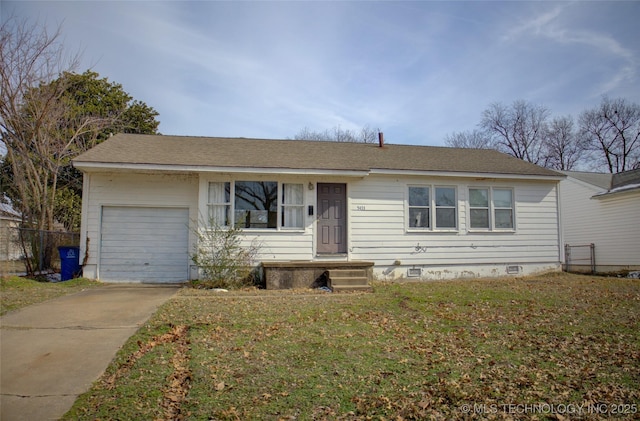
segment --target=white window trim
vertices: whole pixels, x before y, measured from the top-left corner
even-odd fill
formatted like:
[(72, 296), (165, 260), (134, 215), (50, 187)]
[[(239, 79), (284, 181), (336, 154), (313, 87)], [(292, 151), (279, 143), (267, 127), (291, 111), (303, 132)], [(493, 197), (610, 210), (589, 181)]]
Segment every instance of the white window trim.
[[(306, 217), (304, 210), (306, 206), (307, 200), (304, 188), (305, 182), (295, 181), (280, 181), (272, 179), (263, 179), (263, 177), (257, 177), (253, 179), (250, 177), (243, 177), (242, 179), (206, 180), (205, 207), (208, 216), (210, 205), (224, 205), (221, 203), (209, 203), (209, 198), (208, 191), (210, 183), (230, 183), (230, 202), (224, 204), (229, 206), (230, 220), (235, 225), (235, 186), (237, 181), (272, 181), (277, 183), (277, 193), (278, 197), (277, 204), (277, 211), (276, 213), (277, 223), (275, 228), (248, 228), (240, 227), (243, 232), (278, 232), (282, 231), (291, 232), (305, 232), (305, 225), (307, 224)], [(284, 206), (297, 206), (302, 208), (303, 227), (284, 227), (282, 224), (282, 212)], [(284, 184), (299, 184), (303, 185), (303, 203), (300, 205), (286, 205), (282, 203)], [(206, 220), (206, 228), (211, 228)]]
[[(467, 216), (467, 232), (498, 232), (502, 233), (515, 232), (517, 224), (516, 217), (516, 208), (515, 187), (490, 186), (468, 186), (467, 191), (467, 200), (466, 205), (468, 209)], [(475, 189), (484, 189), (488, 190), (489, 218), (489, 227), (485, 228), (471, 227), (471, 209), (487, 209), (484, 207), (472, 207), (469, 200), (470, 196), (469, 191)], [(509, 228), (499, 228), (495, 226), (495, 209), (511, 209), (512, 213), (512, 219), (513, 227)], [(510, 190), (512, 199), (511, 208), (494, 207), (494, 190)]]
[[(407, 184), (405, 187), (406, 200), (405, 198), (405, 214), (404, 221), (406, 233), (424, 233), (428, 232), (443, 233), (455, 233), (459, 232), (459, 213), (460, 211), (458, 197), (459, 199), (458, 186), (454, 185), (428, 184)], [(429, 188), (429, 218), (430, 226), (425, 228), (415, 227), (410, 227), (409, 224), (409, 187), (424, 187)], [(443, 227), (442, 228), (436, 227), (437, 222), (436, 215), (436, 210), (439, 208), (452, 208), (444, 206), (436, 207), (436, 188), (449, 188), (454, 190), (455, 198), (455, 227), (451, 228)], [(421, 207), (419, 206), (411, 206), (414, 207)]]

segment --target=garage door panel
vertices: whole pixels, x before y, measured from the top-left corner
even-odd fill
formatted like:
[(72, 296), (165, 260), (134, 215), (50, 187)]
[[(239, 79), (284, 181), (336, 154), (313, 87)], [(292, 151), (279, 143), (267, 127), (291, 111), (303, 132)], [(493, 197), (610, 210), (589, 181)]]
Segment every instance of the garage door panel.
[(153, 253), (142, 253), (134, 251), (124, 251), (117, 253), (112, 253), (104, 254), (102, 258), (103, 262), (107, 263), (123, 265), (128, 264), (137, 264), (148, 265), (152, 263), (156, 266), (172, 266), (183, 263), (188, 256), (186, 253), (176, 254), (175, 252), (169, 251)]
[(155, 259), (160, 263), (159, 257), (162, 253), (164, 259), (172, 259), (170, 260), (180, 259), (187, 254), (185, 250), (178, 252), (175, 247), (160, 245), (153, 249), (147, 249), (143, 250), (137, 247), (133, 244), (129, 246), (113, 242), (114, 251), (103, 252), (102, 257), (104, 259), (110, 256), (116, 256), (120, 258), (124, 256), (133, 256), (137, 258)]
[[(127, 220), (129, 219), (124, 218), (111, 221), (109, 220), (105, 221), (108, 223), (112, 222), (122, 224), (126, 227), (135, 225), (143, 229), (153, 228), (155, 224), (154, 220), (163, 219), (164, 221), (163, 223), (168, 226), (175, 226), (184, 227), (186, 223), (182, 220), (178, 221), (173, 221), (163, 218), (162, 214), (153, 213), (149, 215), (150, 220), (148, 219), (140, 220), (137, 218)], [(118, 228), (117, 224), (114, 228)]]
[[(143, 266), (145, 265), (135, 268), (135, 274), (139, 276), (141, 274), (145, 275), (143, 279), (135, 279), (138, 280), (147, 281), (147, 278), (156, 279), (162, 279), (167, 271), (173, 270), (172, 266)], [(124, 280), (130, 280), (132, 271), (130, 270), (123, 270), (123, 268), (128, 266), (123, 265), (121, 269), (113, 268), (103, 270), (104, 273), (101, 272), (102, 275), (106, 275), (109, 279)]]
[[(119, 234), (111, 234), (102, 239), (102, 244), (105, 245), (122, 244), (126, 246), (128, 244), (143, 248), (152, 247), (152, 250), (156, 250), (159, 244), (155, 244), (152, 242), (170, 242), (173, 240), (179, 241), (180, 239), (176, 239), (173, 234), (163, 233), (165, 232), (159, 232), (152, 234), (138, 235), (134, 238), (130, 239), (125, 239), (132, 234), (126, 231)], [(153, 229), (158, 229), (158, 226)]]
[(103, 207), (99, 279), (117, 281), (170, 282), (185, 281), (188, 277), (188, 208), (146, 208), (124, 207)]

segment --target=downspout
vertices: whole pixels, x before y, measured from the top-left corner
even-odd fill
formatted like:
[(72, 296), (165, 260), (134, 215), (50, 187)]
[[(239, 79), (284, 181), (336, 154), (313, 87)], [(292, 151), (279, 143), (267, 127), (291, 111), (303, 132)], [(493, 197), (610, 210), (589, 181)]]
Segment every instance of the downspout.
[(556, 197), (557, 209), (557, 213), (558, 241), (558, 257), (561, 264), (561, 268), (564, 270), (566, 266), (564, 251), (564, 243), (562, 221), (562, 211), (561, 188), (561, 181), (558, 181), (556, 185)]
[(81, 222), (80, 255), (85, 255), (81, 264), (82, 269), (87, 264), (90, 257), (89, 252), (89, 245), (90, 239), (88, 236), (88, 211), (90, 199), (90, 179), (91, 177), (89, 173), (83, 172), (83, 186), (82, 199)]

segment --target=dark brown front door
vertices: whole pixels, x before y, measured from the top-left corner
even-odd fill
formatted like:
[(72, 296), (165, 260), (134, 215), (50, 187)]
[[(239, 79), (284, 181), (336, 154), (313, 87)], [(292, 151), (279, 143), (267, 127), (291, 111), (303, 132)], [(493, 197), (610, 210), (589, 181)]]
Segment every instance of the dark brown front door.
[(346, 231), (347, 227), (346, 212), (346, 184), (338, 183), (318, 183), (317, 188), (318, 218), (317, 254), (330, 254), (347, 253)]

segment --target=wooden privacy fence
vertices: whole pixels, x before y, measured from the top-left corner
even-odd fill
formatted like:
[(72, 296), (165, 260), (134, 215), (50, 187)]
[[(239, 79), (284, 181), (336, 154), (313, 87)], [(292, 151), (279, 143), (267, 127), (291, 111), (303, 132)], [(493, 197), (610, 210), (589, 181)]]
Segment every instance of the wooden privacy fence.
[(575, 245), (565, 244), (565, 271), (574, 271), (585, 272), (585, 269), (589, 269), (592, 274), (596, 272), (595, 249), (595, 244), (593, 243), (583, 245)]
[(80, 237), (79, 233), (59, 231), (47, 231), (9, 226), (2, 226), (0, 230), (0, 275), (13, 274), (25, 274), (32, 275), (60, 271), (60, 260), (57, 246), (78, 246)]

